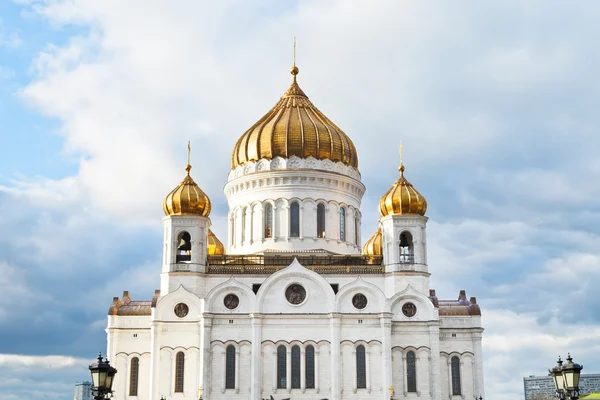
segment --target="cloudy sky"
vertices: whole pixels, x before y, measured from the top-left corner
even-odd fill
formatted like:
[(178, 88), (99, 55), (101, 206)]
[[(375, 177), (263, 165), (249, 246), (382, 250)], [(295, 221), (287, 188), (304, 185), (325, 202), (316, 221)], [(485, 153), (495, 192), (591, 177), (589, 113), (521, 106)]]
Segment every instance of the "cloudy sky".
[(600, 112), (599, 2), (531, 0), (409, 2), (295, 1), (65, 1), (7, 0), (0, 3), (0, 390), (4, 400), (69, 399), (76, 380), (88, 379), (87, 365), (105, 345), (106, 310), (112, 298), (129, 289), (135, 299), (150, 299), (160, 280), (162, 198), (183, 178), (187, 139), (192, 141), (193, 176), (213, 200), (213, 230), (225, 240), (227, 203), (222, 193), (235, 140), (276, 102), (290, 83), (293, 35), (298, 37), (299, 84), (315, 104), (352, 138), (361, 157), (359, 167), (368, 190), (362, 204), (364, 238), (377, 228), (377, 201), (397, 177), (398, 143), (404, 141), (406, 176), (428, 198), (430, 271), (440, 299), (456, 298), (460, 289), (477, 298), (483, 309), (486, 399), (522, 399), (522, 376), (545, 374), (558, 355), (571, 351), (588, 373), (600, 372), (600, 298), (596, 292), (600, 278)]

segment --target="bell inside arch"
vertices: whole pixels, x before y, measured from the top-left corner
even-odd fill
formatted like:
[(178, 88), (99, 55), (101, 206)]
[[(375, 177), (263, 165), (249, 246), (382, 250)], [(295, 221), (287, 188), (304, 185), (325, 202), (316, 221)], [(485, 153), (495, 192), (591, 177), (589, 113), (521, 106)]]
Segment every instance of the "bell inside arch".
[(191, 238), (189, 233), (185, 232), (184, 232), (181, 237), (177, 248), (178, 248), (179, 251), (190, 251), (191, 249)]
[(412, 239), (409, 235), (409, 234), (405, 232), (406, 233), (402, 233), (400, 237), (400, 247), (408, 247), (412, 246)]

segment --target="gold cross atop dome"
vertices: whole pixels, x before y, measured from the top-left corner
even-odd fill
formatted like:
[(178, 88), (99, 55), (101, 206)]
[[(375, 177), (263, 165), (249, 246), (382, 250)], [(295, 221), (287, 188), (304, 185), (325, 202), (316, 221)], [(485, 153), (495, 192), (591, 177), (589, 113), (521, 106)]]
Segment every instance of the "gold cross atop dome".
[(191, 145), (188, 140), (187, 164), (185, 169), (187, 174), (179, 185), (168, 194), (163, 202), (163, 209), (166, 215), (197, 215), (205, 217), (209, 216), (211, 209), (211, 203), (208, 197), (193, 180), (190, 174), (192, 168), (190, 163), (191, 151)]
[(292, 83), (285, 93), (270, 111), (260, 119), (241, 136), (236, 143), (232, 152), (231, 166), (232, 170), (249, 162), (280, 157), (287, 159), (294, 156), (304, 159), (312, 157), (318, 160), (328, 159), (334, 162), (341, 162), (354, 168), (358, 168), (358, 157), (356, 149), (351, 139), (336, 125), (319, 110), (313, 104), (299, 86), (297, 82), (298, 68), (295, 64), (295, 55), (294, 64), (290, 71), (293, 77)]

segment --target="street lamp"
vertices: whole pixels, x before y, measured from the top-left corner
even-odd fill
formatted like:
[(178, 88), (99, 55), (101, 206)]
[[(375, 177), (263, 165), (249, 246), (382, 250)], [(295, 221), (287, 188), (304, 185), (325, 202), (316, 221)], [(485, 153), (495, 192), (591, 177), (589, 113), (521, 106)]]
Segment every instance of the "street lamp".
[(567, 362), (564, 366), (562, 360), (559, 358), (556, 366), (549, 370), (549, 372), (553, 379), (556, 390), (556, 395), (559, 399), (564, 400), (568, 399), (573, 400), (579, 400), (579, 380), (581, 371), (583, 366), (573, 362), (572, 357), (568, 353)]
[(113, 378), (117, 371), (114, 367), (110, 366), (108, 359), (104, 360), (100, 353), (96, 361), (89, 366), (92, 377), (92, 393), (94, 396), (94, 400), (103, 400), (112, 397), (112, 390)]

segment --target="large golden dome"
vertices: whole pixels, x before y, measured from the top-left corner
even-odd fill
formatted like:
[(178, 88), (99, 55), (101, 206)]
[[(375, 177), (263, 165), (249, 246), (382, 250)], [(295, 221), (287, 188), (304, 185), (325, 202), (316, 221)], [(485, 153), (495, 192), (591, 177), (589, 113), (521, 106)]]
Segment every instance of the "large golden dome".
[(293, 78), (292, 84), (273, 108), (240, 137), (233, 149), (231, 165), (232, 169), (251, 161), (257, 161), (263, 158), (271, 159), (277, 156), (287, 158), (294, 156), (301, 158), (307, 158), (311, 156), (317, 159), (329, 159), (335, 162), (340, 161), (355, 168), (358, 168), (358, 158), (356, 150), (350, 138), (313, 105), (297, 83), (296, 76), (299, 71), (295, 65), (291, 71)]
[(378, 228), (376, 232), (369, 239), (364, 245), (362, 249), (362, 254), (364, 255), (375, 256), (382, 255), (382, 233), (381, 228)]
[(400, 177), (380, 200), (380, 215), (383, 217), (389, 215), (424, 215), (427, 208), (427, 204), (426, 200), (413, 186), (404, 176), (404, 172), (405, 168), (402, 164), (399, 169), (400, 173)]
[(225, 249), (223, 244), (210, 229), (208, 231), (208, 255), (224, 255), (225, 253)]
[(193, 180), (190, 175), (191, 167), (188, 162), (186, 167), (187, 175), (177, 187), (167, 195), (163, 203), (163, 209), (166, 215), (197, 215), (205, 217), (209, 216), (211, 209), (211, 203), (208, 197)]

